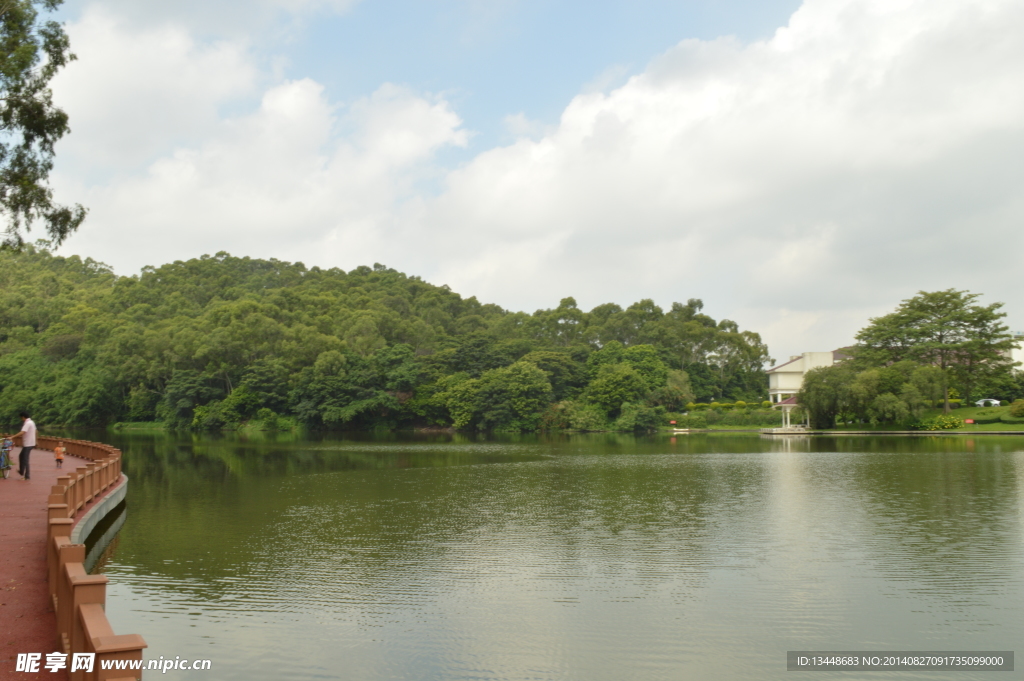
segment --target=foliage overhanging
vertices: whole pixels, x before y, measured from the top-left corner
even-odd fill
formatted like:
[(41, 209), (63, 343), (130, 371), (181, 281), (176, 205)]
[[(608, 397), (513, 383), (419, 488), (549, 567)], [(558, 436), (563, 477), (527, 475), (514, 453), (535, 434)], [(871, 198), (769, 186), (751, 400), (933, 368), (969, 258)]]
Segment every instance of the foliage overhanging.
[(70, 207), (54, 203), (52, 190), (46, 182), (53, 167), (54, 144), (70, 131), (67, 114), (53, 104), (50, 82), (59, 69), (75, 58), (71, 53), (68, 38), (59, 22), (40, 20), (39, 10), (54, 11), (62, 4), (62, 0), (5, 0), (0, 7), (0, 147), (0, 212), (6, 224), (0, 244), (0, 250), (19, 250), (23, 245), (23, 231), (28, 232), (36, 220), (42, 221), (52, 242), (58, 244), (79, 226), (87, 213), (81, 205)]

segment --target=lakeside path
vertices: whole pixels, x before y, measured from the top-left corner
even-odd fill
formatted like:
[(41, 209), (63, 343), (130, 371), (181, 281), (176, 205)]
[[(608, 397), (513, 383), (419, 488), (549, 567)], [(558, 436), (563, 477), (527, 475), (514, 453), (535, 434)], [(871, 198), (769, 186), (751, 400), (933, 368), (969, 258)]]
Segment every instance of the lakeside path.
[[(90, 462), (67, 455), (62, 469), (56, 469), (53, 451), (37, 448), (31, 453), (31, 477), (27, 482), (18, 478), (16, 465), (21, 448), (15, 448), (14, 463), (8, 479), (0, 479), (0, 603), (0, 679), (48, 679), (52, 681), (68, 681), (65, 669), (55, 673), (44, 670), (37, 674), (15, 672), (17, 653), (42, 653), (45, 663), (45, 654), (58, 650), (56, 617), (49, 591), (46, 551), (48, 497), (59, 476), (65, 475)], [(86, 511), (102, 497), (98, 497), (80, 511), (76, 519), (82, 518)]]

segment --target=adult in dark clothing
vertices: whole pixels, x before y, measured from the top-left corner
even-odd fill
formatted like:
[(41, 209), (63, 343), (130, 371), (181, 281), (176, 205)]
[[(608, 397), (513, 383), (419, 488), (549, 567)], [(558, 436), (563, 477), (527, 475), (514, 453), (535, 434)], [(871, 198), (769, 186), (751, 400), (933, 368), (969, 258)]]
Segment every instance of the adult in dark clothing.
[(21, 451), (19, 457), (19, 474), (23, 480), (30, 480), (30, 456), (33, 449), (36, 445), (36, 426), (30, 417), (28, 413), (23, 411), (19, 415), (23, 423), (21, 431), (12, 437), (15, 438), (21, 437)]

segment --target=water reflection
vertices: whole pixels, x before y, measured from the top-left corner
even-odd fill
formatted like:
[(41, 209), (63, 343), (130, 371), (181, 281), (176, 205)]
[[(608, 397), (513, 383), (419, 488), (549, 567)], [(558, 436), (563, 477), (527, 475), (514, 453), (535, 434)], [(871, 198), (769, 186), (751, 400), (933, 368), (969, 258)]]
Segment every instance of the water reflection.
[[(302, 439), (294, 436), (187, 438), (124, 435), (116, 444), (126, 452), (130, 514), (117, 543), (100, 565), (113, 578), (109, 611), (119, 630), (144, 633), (153, 653), (214, 658), (218, 678), (602, 679), (771, 678), (784, 675), (786, 649), (1011, 649), (1022, 632), (1021, 490), (1024, 479), (1024, 440), (1017, 438), (767, 438), (729, 435), (635, 438), (621, 435), (487, 438), (440, 435)], [(907, 672), (871, 678), (927, 678)]]

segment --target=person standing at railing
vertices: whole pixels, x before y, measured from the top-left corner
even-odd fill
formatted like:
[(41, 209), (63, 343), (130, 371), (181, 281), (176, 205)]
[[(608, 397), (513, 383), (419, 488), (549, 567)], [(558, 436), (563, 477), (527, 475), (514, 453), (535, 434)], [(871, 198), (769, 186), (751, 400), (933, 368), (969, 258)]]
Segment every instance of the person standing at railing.
[(32, 449), (36, 446), (36, 426), (27, 412), (22, 411), (19, 415), (23, 422), (21, 431), (10, 438), (21, 438), (21, 451), (19, 457), (19, 474), (23, 480), (30, 480), (30, 457)]

